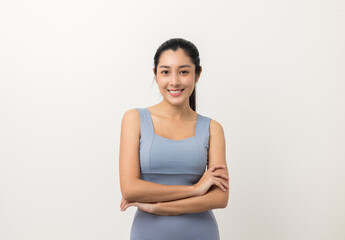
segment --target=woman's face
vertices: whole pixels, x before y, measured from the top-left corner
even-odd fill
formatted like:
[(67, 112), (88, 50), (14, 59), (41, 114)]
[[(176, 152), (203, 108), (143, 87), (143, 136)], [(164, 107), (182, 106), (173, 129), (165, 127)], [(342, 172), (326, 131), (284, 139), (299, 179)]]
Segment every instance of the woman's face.
[[(195, 66), (190, 59), (180, 47), (175, 51), (170, 49), (163, 52), (160, 57), (157, 67), (157, 72), (155, 78), (162, 96), (169, 102), (174, 105), (181, 105), (185, 104), (189, 105), (189, 97), (192, 93), (196, 82), (198, 81), (200, 74), (197, 77), (195, 74)], [(171, 91), (175, 90), (176, 92)]]

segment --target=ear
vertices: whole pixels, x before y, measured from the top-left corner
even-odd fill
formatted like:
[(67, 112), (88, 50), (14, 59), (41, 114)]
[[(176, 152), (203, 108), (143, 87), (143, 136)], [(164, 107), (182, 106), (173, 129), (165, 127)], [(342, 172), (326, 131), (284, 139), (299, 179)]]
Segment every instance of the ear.
[(157, 82), (155, 72), (155, 68), (153, 68), (153, 72), (155, 81)]
[(197, 83), (200, 77), (202, 70), (202, 68), (200, 68), (200, 73), (196, 76), (196, 80), (195, 83)]

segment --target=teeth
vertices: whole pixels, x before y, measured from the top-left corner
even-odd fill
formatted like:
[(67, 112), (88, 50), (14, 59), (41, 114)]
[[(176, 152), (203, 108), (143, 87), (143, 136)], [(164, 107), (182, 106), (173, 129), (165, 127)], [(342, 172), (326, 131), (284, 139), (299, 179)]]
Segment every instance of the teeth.
[(182, 90), (175, 91), (169, 90), (170, 92), (176, 94), (174, 93), (178, 93), (182, 91)]

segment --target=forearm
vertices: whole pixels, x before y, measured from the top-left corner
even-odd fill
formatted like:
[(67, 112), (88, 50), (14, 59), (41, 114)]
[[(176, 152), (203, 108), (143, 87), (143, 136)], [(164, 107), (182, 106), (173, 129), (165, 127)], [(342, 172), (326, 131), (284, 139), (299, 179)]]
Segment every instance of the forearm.
[(218, 187), (212, 186), (209, 191), (205, 194), (201, 196), (190, 197), (185, 199), (176, 200), (165, 202), (161, 202), (157, 203), (153, 214), (162, 215), (179, 215), (187, 213), (193, 213), (206, 211), (218, 208), (226, 208), (228, 200), (229, 190), (225, 192)]
[(128, 201), (147, 202), (160, 202), (176, 200), (197, 196), (196, 190), (193, 185), (167, 185), (155, 183), (139, 179), (130, 184), (131, 185), (125, 192), (126, 193), (123, 197)]

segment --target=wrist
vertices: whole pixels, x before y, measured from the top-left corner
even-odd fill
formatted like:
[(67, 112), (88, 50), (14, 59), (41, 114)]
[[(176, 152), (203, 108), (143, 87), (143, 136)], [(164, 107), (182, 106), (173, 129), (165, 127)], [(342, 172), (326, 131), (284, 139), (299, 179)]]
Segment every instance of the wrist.
[(191, 188), (190, 187), (191, 197), (193, 197), (199, 196), (198, 190), (196, 185), (195, 184), (190, 186)]
[(169, 206), (169, 202), (157, 202), (155, 205), (154, 210), (154, 214), (164, 216), (170, 216), (179, 215), (182, 213), (178, 213), (175, 211), (173, 211), (171, 206)]
[(155, 214), (160, 215), (162, 207), (161, 202), (156, 202), (158, 203), (153, 204), (153, 212), (151, 213)]

